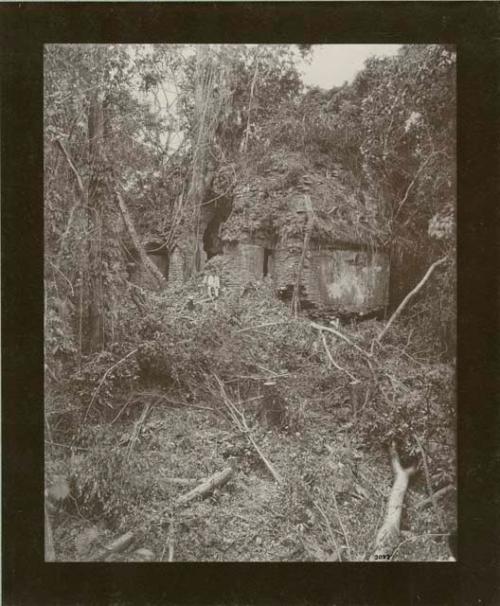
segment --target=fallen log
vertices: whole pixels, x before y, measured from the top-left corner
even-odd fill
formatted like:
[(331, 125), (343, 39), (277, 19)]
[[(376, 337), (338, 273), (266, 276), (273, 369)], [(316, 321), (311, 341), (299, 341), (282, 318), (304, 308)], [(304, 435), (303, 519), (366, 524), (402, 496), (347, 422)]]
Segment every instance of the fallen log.
[(105, 559), (112, 554), (121, 552), (128, 548), (135, 540), (135, 536), (133, 532), (127, 532), (116, 539), (96, 552), (94, 555), (89, 558), (89, 561), (99, 561)]
[(394, 442), (390, 446), (391, 464), (394, 476), (394, 480), (389, 497), (384, 521), (376, 536), (374, 552), (370, 559), (373, 561), (386, 561), (390, 560), (394, 551), (398, 545), (400, 532), (400, 526), (402, 510), (405, 496), (410, 478), (417, 469), (413, 466), (406, 468), (402, 467)]
[(198, 497), (206, 496), (209, 493), (215, 488), (223, 485), (229, 480), (233, 473), (233, 469), (227, 466), (224, 470), (213, 475), (204, 481), (192, 490), (179, 497), (175, 502), (176, 505), (183, 505)]

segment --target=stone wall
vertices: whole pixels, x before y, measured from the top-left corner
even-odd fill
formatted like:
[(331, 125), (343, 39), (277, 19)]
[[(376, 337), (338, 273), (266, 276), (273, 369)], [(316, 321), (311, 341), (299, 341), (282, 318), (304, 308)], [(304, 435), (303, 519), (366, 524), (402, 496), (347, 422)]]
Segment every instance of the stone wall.
[[(319, 306), (327, 306), (340, 313), (366, 313), (386, 307), (388, 301), (389, 273), (389, 259), (385, 253), (378, 252), (332, 249), (313, 249), (306, 252), (301, 275), (301, 299), (305, 302)], [(275, 287), (291, 293), (295, 285), (302, 251), (302, 242), (291, 242), (275, 250), (273, 276)]]
[(342, 312), (364, 314), (384, 307), (388, 304), (389, 282), (389, 256), (383, 252), (345, 250), (314, 251), (311, 262), (312, 270), (308, 275), (310, 288), (323, 304), (330, 305)]
[(259, 245), (250, 243), (225, 243), (223, 255), (228, 259), (228, 267), (231, 276), (229, 286), (242, 286), (249, 281), (261, 280), (263, 276), (265, 248)]
[(184, 280), (184, 260), (181, 252), (178, 248), (174, 248), (170, 255), (169, 261), (169, 265), (168, 284), (173, 287), (178, 286), (182, 284)]

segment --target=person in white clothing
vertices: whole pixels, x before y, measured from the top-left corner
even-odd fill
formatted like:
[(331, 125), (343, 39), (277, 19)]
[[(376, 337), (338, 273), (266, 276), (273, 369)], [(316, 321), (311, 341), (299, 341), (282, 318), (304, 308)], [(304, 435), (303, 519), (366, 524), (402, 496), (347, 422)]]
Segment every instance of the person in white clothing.
[(218, 298), (220, 289), (220, 280), (218, 274), (210, 274), (207, 276), (205, 276), (203, 283), (207, 285), (208, 296), (213, 300)]

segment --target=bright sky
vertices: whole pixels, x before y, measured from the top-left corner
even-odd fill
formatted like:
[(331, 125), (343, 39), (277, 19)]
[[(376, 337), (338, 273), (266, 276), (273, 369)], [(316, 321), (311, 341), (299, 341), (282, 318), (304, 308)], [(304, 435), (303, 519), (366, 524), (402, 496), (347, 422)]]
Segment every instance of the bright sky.
[(356, 74), (363, 68), (365, 60), (372, 55), (384, 56), (396, 54), (401, 45), (379, 44), (334, 44), (330, 45), (314, 45), (313, 50), (313, 58), (311, 64), (303, 66), (303, 78), (306, 85), (317, 86), (326, 89), (341, 85), (346, 81), (351, 82)]

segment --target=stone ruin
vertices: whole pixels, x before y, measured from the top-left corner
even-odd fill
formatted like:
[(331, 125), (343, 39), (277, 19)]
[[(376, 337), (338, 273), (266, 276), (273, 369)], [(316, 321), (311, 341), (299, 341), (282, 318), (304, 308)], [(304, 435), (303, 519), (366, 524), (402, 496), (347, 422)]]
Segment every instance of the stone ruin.
[[(203, 270), (208, 260), (222, 254), (230, 271), (222, 289), (243, 288), (245, 284), (266, 278), (271, 280), (279, 297), (285, 300), (291, 299), (296, 282), (304, 243), (303, 235), (274, 234), (271, 238), (263, 229), (251, 232), (242, 229), (238, 236), (225, 237), (223, 228), (232, 208), (258, 193), (247, 186), (236, 188), (229, 210), (227, 204), (204, 206), (201, 216), (198, 241), (193, 238), (180, 239), (181, 244), (168, 253), (156, 242), (145, 243), (145, 250), (172, 286), (181, 284), (194, 272)], [(301, 272), (299, 293), (301, 308), (306, 309), (320, 308), (337, 315), (367, 315), (383, 311), (388, 303), (390, 266), (388, 253), (357, 237), (340, 240), (320, 238), (312, 235), (304, 257)], [(290, 200), (289, 209), (298, 216), (307, 214), (301, 201), (305, 195), (299, 191)], [(130, 281), (142, 286), (148, 284), (147, 271), (136, 263)], [(247, 200), (247, 208), (252, 200)]]

